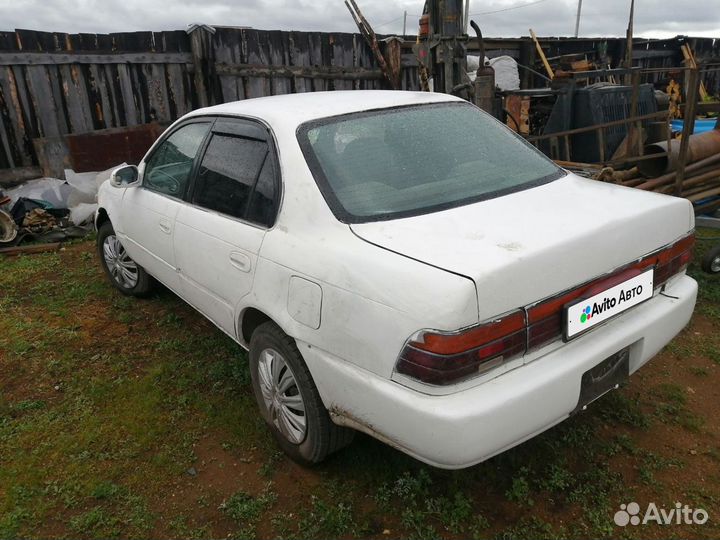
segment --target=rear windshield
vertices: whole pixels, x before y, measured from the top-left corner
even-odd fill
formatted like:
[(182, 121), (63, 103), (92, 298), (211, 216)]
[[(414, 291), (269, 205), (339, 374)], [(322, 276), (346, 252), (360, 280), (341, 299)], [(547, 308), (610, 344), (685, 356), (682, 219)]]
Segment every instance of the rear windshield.
[(565, 175), (561, 169), (509, 129), (474, 106), (464, 103), (446, 103), (381, 110), (324, 119), (305, 124), (297, 131), (301, 147), (324, 197), (337, 217), (342, 221), (354, 223), (418, 215), (496, 197), (545, 183)]

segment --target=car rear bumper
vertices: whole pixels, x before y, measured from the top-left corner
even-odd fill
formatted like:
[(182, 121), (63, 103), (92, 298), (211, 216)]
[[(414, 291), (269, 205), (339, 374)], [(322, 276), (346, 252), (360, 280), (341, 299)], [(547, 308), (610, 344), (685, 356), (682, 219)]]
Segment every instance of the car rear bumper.
[(423, 394), (372, 374), (306, 344), (298, 343), (314, 378), (323, 401), (336, 422), (362, 430), (427, 463), (441, 468), (458, 469), (479, 463), (536, 435), (567, 418), (578, 404), (582, 374), (624, 347), (630, 347), (630, 373), (634, 372), (654, 356), (689, 322), (696, 301), (697, 283), (689, 276), (681, 276), (667, 285), (665, 295), (659, 295), (591, 332), (525, 365), (479, 385), (450, 395), (438, 396)]

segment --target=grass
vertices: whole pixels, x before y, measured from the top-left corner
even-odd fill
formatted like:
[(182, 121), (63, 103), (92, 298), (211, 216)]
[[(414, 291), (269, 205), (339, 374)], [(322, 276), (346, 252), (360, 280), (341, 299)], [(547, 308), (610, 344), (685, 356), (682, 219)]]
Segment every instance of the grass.
[[(279, 451), (256, 412), (245, 354), (228, 338), (169, 292), (162, 290), (148, 300), (133, 300), (115, 293), (102, 277), (90, 243), (79, 243), (59, 252), (0, 260), (0, 438), (0, 539), (22, 537), (193, 538), (351, 538), (355, 537), (442, 538), (586, 538), (659, 536), (708, 537), (720, 535), (713, 516), (720, 508), (720, 458), (716, 449), (717, 417), (693, 392), (712, 393), (720, 359), (720, 280), (691, 270), (701, 286), (695, 324), (667, 347), (665, 364), (651, 364), (632, 379), (629, 387), (608, 394), (582, 413), (521, 445), (465, 471), (442, 471), (428, 467), (368, 437), (358, 436), (354, 444), (319, 467), (305, 470), (289, 462)], [(705, 527), (654, 531), (616, 528), (611, 521), (615, 510), (633, 497), (645, 501), (692, 500), (710, 510), (711, 520)], [(691, 441), (695, 456), (668, 441)], [(693, 481), (676, 483), (684, 474)]]

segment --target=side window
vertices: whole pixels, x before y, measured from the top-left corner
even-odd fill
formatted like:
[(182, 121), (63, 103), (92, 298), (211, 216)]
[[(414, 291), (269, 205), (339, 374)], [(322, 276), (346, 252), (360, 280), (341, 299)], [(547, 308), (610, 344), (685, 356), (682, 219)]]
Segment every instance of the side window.
[(181, 128), (170, 135), (157, 149), (150, 157), (146, 164), (143, 179), (143, 185), (155, 191), (176, 197), (184, 196), (193, 167), (194, 161), (200, 147), (210, 127), (210, 123), (192, 123)]
[(269, 227), (273, 225), (275, 220), (277, 195), (276, 192), (275, 171), (272, 160), (269, 156), (266, 160), (257, 182), (248, 210), (247, 220)]
[(203, 158), (195, 185), (193, 203), (199, 206), (238, 218), (246, 218), (248, 205), (256, 185), (264, 170), (265, 161), (269, 161), (269, 149), (266, 142), (234, 136), (214, 134)]

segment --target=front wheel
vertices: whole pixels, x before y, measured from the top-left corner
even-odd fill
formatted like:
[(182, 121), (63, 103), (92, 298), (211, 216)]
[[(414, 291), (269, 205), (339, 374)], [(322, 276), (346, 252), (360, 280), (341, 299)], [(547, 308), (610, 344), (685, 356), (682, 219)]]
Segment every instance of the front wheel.
[(271, 321), (260, 326), (253, 332), (250, 344), (250, 370), (254, 392), (261, 414), (279, 445), (293, 460), (305, 465), (318, 464), (330, 454), (350, 444), (355, 431), (334, 424), (324, 406), (308, 369), (293, 340)]
[(711, 274), (715, 274), (720, 273), (720, 245), (717, 245), (706, 253), (706, 254), (703, 258), (701, 266), (704, 271)]
[(125, 295), (138, 296), (146, 296), (152, 289), (152, 279), (146, 271), (129, 256), (116, 234), (110, 222), (106, 221), (99, 227), (97, 237), (97, 247), (102, 267), (115, 288)]

